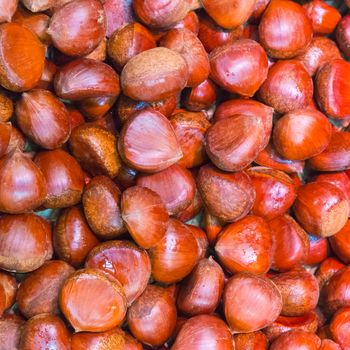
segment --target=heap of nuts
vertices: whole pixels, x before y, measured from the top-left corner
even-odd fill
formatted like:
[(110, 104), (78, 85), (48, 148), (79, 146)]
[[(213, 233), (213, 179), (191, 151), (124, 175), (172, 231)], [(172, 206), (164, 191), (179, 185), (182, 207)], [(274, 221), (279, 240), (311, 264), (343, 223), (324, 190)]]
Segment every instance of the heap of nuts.
[(0, 0), (0, 350), (270, 350), (350, 350), (350, 62), (350, 1), (229, 0)]

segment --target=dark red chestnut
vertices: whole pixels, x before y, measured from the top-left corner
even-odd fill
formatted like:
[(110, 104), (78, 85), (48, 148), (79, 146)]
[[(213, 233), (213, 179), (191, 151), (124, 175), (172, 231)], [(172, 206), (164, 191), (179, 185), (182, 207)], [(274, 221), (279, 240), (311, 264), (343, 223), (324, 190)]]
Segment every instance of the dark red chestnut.
[(17, 283), (15, 277), (5, 272), (1, 271), (0, 272), (0, 317), (2, 317), (4, 312), (8, 309), (11, 308), (14, 303), (17, 291)]
[(209, 109), (213, 105), (216, 100), (217, 94), (215, 85), (208, 78), (198, 85), (192, 88), (188, 89), (184, 91), (183, 99), (183, 103), (186, 108), (191, 111), (200, 111)]
[(344, 55), (348, 58), (350, 57), (350, 15), (345, 15), (340, 21), (337, 27), (336, 31), (336, 35), (337, 43), (339, 46)]
[(6, 315), (0, 318), (0, 350), (19, 349), (19, 344), (23, 327), (25, 320), (21, 317), (17, 315), (13, 314), (14, 315)]
[(345, 263), (348, 264), (350, 263), (350, 220), (348, 220), (344, 226), (340, 231), (336, 232), (336, 234), (331, 237), (330, 237), (329, 241), (331, 245), (333, 251), (338, 258)]
[(274, 341), (270, 347), (270, 350), (281, 350), (279, 349), (288, 350), (300, 349), (307, 350), (317, 350), (321, 347), (321, 342), (320, 338), (313, 333), (300, 330), (294, 330), (282, 334)]

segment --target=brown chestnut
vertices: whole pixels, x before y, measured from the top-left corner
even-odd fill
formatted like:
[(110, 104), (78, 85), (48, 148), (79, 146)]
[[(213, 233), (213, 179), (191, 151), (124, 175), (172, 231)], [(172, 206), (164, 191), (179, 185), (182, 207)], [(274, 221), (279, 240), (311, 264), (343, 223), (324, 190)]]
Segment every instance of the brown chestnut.
[(235, 348), (235, 350), (267, 350), (268, 348), (268, 340), (266, 336), (262, 332), (258, 331), (259, 332), (246, 333), (238, 334), (234, 336)]
[(350, 219), (349, 219), (341, 230), (339, 231), (329, 239), (330, 245), (331, 243), (332, 250), (339, 259), (348, 265), (350, 262)]
[(14, 303), (16, 295), (17, 289), (17, 283), (15, 277), (5, 272), (1, 271), (0, 272), (0, 317), (2, 317), (4, 312), (5, 311), (11, 307)]
[(24, 323), (25, 323), (24, 319), (17, 315), (13, 314), (11, 315), (6, 315), (0, 318), (0, 350), (7, 350), (12, 349), (16, 350), (19, 349), (19, 344)]
[(1, 0), (0, 3), (0, 23), (5, 22), (11, 22), (11, 20), (15, 12), (18, 5), (18, 0)]
[(93, 97), (81, 100), (78, 104), (80, 111), (88, 118), (92, 120), (98, 120), (104, 117), (113, 106), (116, 100), (116, 96), (104, 96), (100, 97)]
[(307, 350), (317, 350), (321, 347), (321, 342), (320, 338), (313, 333), (300, 330), (294, 330), (282, 334), (274, 341), (270, 347), (270, 350), (281, 350), (279, 349), (288, 350), (300, 349)]

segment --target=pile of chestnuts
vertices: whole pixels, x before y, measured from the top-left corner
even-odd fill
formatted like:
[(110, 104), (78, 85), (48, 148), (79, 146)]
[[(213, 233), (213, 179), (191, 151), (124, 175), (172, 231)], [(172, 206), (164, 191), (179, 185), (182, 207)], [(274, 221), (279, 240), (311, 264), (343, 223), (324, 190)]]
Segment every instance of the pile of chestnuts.
[(294, 0), (0, 0), (0, 350), (350, 350), (350, 62), (350, 1)]

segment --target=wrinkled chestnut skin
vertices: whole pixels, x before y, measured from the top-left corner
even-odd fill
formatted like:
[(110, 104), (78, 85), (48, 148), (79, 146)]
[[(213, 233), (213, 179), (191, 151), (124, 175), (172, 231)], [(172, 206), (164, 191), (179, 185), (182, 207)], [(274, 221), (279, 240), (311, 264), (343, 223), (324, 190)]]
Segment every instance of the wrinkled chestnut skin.
[(248, 175), (243, 172), (227, 173), (220, 170), (211, 165), (206, 165), (201, 167), (197, 179), (198, 189), (206, 206), (210, 213), (224, 221), (233, 222), (245, 217), (252, 208), (256, 197), (255, 189)]
[(119, 156), (117, 150), (117, 140), (115, 135), (111, 132), (101, 127), (90, 124), (84, 124), (77, 127), (73, 130), (69, 140), (69, 144), (72, 154), (91, 175), (105, 175), (114, 178), (118, 173), (121, 165)]
[(294, 330), (285, 333), (281, 335), (274, 341), (270, 347), (270, 350), (281, 350), (279, 349), (288, 350), (304, 349), (307, 350), (317, 350), (320, 348), (321, 342), (320, 338), (313, 333), (308, 332), (300, 330)]
[(242, 39), (226, 45), (219, 47), (210, 53), (211, 78), (220, 86), (229, 92), (238, 94), (245, 97), (252, 97), (266, 79), (268, 71), (268, 63), (266, 54), (261, 46), (255, 41), (248, 39)]
[(215, 248), (216, 253), (221, 263), (226, 269), (232, 273), (247, 272), (262, 274), (267, 272), (271, 266), (272, 252), (272, 239), (271, 232), (267, 223), (263, 218), (251, 215), (225, 227), (221, 232), (216, 243)]
[(238, 333), (250, 333), (266, 327), (276, 320), (280, 313), (282, 306), (282, 299), (280, 293), (274, 283), (266, 277), (245, 273), (239, 273), (230, 278), (226, 284), (223, 296), (224, 311), (227, 321), (233, 332)]
[(146, 287), (151, 274), (151, 264), (149, 256), (145, 251), (134, 244), (128, 241), (115, 240), (102, 243), (98, 245), (90, 251), (85, 263), (85, 267), (90, 268), (97, 268), (106, 273), (112, 276), (120, 282), (123, 287), (128, 304), (130, 305), (142, 294)]
[(315, 92), (316, 100), (321, 110), (328, 116), (332, 118), (339, 119), (345, 118), (350, 115), (350, 107), (347, 101), (350, 94), (350, 82), (346, 78), (350, 73), (350, 63), (342, 59), (335, 59), (323, 65), (318, 71), (315, 81)]
[(222, 170), (230, 172), (242, 170), (250, 164), (265, 147), (268, 141), (269, 137), (265, 132), (265, 127), (260, 117), (249, 115), (238, 114), (216, 121), (208, 130), (206, 134), (206, 150), (209, 157), (216, 166)]
[(105, 176), (95, 176), (85, 188), (82, 199), (83, 207), (86, 219), (93, 232), (101, 239), (115, 239), (126, 231), (121, 217), (120, 204), (121, 193), (117, 185), (112, 180)]
[(317, 279), (311, 274), (305, 270), (300, 268), (301, 269), (295, 269), (291, 271), (282, 273), (272, 276), (272, 280), (279, 290), (282, 296), (283, 304), (281, 314), (284, 316), (301, 316), (315, 309), (318, 302), (319, 294), (319, 287)]
[(173, 299), (166, 289), (158, 286), (149, 285), (142, 294), (131, 306), (128, 311), (127, 318), (128, 325), (132, 334), (141, 342), (153, 346), (160, 346), (168, 339), (175, 329), (176, 323), (176, 307)]
[(34, 214), (20, 214), (18, 215), (5, 215), (0, 217), (0, 268), (9, 271), (20, 273), (32, 272), (44, 264), (44, 262), (51, 259), (53, 254), (50, 224), (45, 220)]
[(28, 318), (44, 313), (55, 314), (59, 314), (58, 297), (61, 286), (67, 277), (74, 272), (74, 268), (65, 262), (58, 260), (51, 260), (33, 272), (23, 281), (21, 283), (16, 296), (16, 302), (18, 307), (23, 315)]
[(347, 221), (349, 213), (349, 205), (344, 193), (340, 191), (337, 187), (329, 183), (323, 182), (312, 182), (299, 187), (297, 197), (294, 204), (294, 212), (297, 220), (307, 232), (317, 236), (328, 237), (333, 235), (343, 228)]
[(36, 350), (47, 349), (48, 347), (65, 350), (70, 350), (70, 334), (62, 320), (57, 316), (46, 314), (40, 314), (27, 321), (23, 327), (22, 335), (20, 340), (19, 349), (24, 350)]
[(286, 1), (272, 0), (265, 11), (261, 19), (259, 27), (259, 35), (261, 43), (270, 57), (281, 59), (290, 59), (301, 53), (307, 48), (311, 41), (313, 36), (312, 24), (305, 11), (300, 5), (293, 1)]
[(271, 66), (268, 73), (267, 78), (259, 90), (258, 95), (262, 102), (274, 108), (276, 112), (283, 114), (291, 112), (297, 109), (303, 109), (308, 107), (312, 101), (313, 93), (313, 82), (311, 78), (301, 62), (297, 60), (281, 60)]
[(55, 47), (57, 48), (63, 53), (70, 56), (81, 56), (86, 55), (93, 51), (105, 37), (106, 30), (105, 23), (106, 20), (103, 6), (99, 0), (76, 0), (66, 4), (55, 11), (51, 19), (48, 31)]
[(0, 270), (0, 317), (2, 317), (5, 311), (11, 307), (13, 306), (15, 299), (17, 291), (17, 283), (15, 277), (7, 273)]
[(342, 229), (339, 231), (329, 239), (329, 241), (331, 245), (333, 251), (338, 258), (345, 263), (348, 264), (350, 263), (350, 220), (348, 220)]
[(1, 50), (0, 57), (0, 84), (7, 89), (11, 91), (18, 92), (26, 91), (32, 89), (39, 81), (44, 69), (45, 59), (45, 49), (35, 34), (28, 29), (16, 23), (7, 23), (0, 26), (0, 46)]
[(275, 218), (269, 221), (269, 226), (271, 231), (274, 250), (271, 267), (271, 269), (278, 271), (287, 271), (297, 266), (303, 262), (309, 252), (310, 246), (307, 234), (291, 216), (287, 215), (283, 215)]
[(186, 86), (189, 75), (187, 64), (183, 57), (179, 53), (163, 47), (159, 47), (145, 51), (130, 59), (124, 67), (121, 76), (121, 84), (124, 94), (133, 99), (151, 102), (162, 100), (180, 92)]
[(261, 216), (268, 220), (272, 219), (287, 212), (292, 205), (296, 197), (296, 189), (292, 179), (283, 172), (265, 167), (253, 167), (246, 170), (254, 186), (256, 194), (256, 198), (251, 212), (256, 215)]
[(245, 333), (235, 335), (234, 338), (235, 346), (235, 350), (267, 350), (268, 348), (268, 340), (267, 338), (262, 332), (258, 331), (259, 332), (255, 332), (244, 334)]
[(0, 318), (0, 350), (7, 350), (12, 349), (16, 350), (19, 349), (19, 344), (21, 336), (23, 325), (25, 324), (25, 320), (21, 317), (17, 315), (13, 314), (14, 315), (6, 315)]
[(82, 264), (90, 250), (98, 244), (99, 242), (90, 229), (82, 211), (82, 210), (76, 207), (71, 207), (64, 210), (57, 219), (54, 230), (53, 239), (55, 252), (59, 257), (59, 258), (76, 267)]
[(198, 315), (187, 320), (181, 328), (171, 349), (176, 350), (196, 349), (200, 350), (204, 349), (219, 350), (234, 350), (234, 342), (229, 328), (225, 322), (219, 318), (213, 315)]
[(64, 283), (59, 296), (59, 303), (61, 310), (64, 315), (74, 328), (76, 332), (82, 331), (93, 332), (102, 332), (110, 330), (121, 324), (126, 314), (127, 308), (126, 300), (123, 288), (119, 282), (114, 278), (97, 269), (90, 268), (86, 268), (73, 273)]
[(82, 169), (75, 159), (68, 153), (60, 149), (52, 150), (53, 151), (40, 152), (34, 157), (34, 162), (42, 172), (46, 181), (47, 187), (47, 195), (43, 205), (48, 208), (59, 208), (72, 206), (80, 202), (84, 186), (84, 175)]

